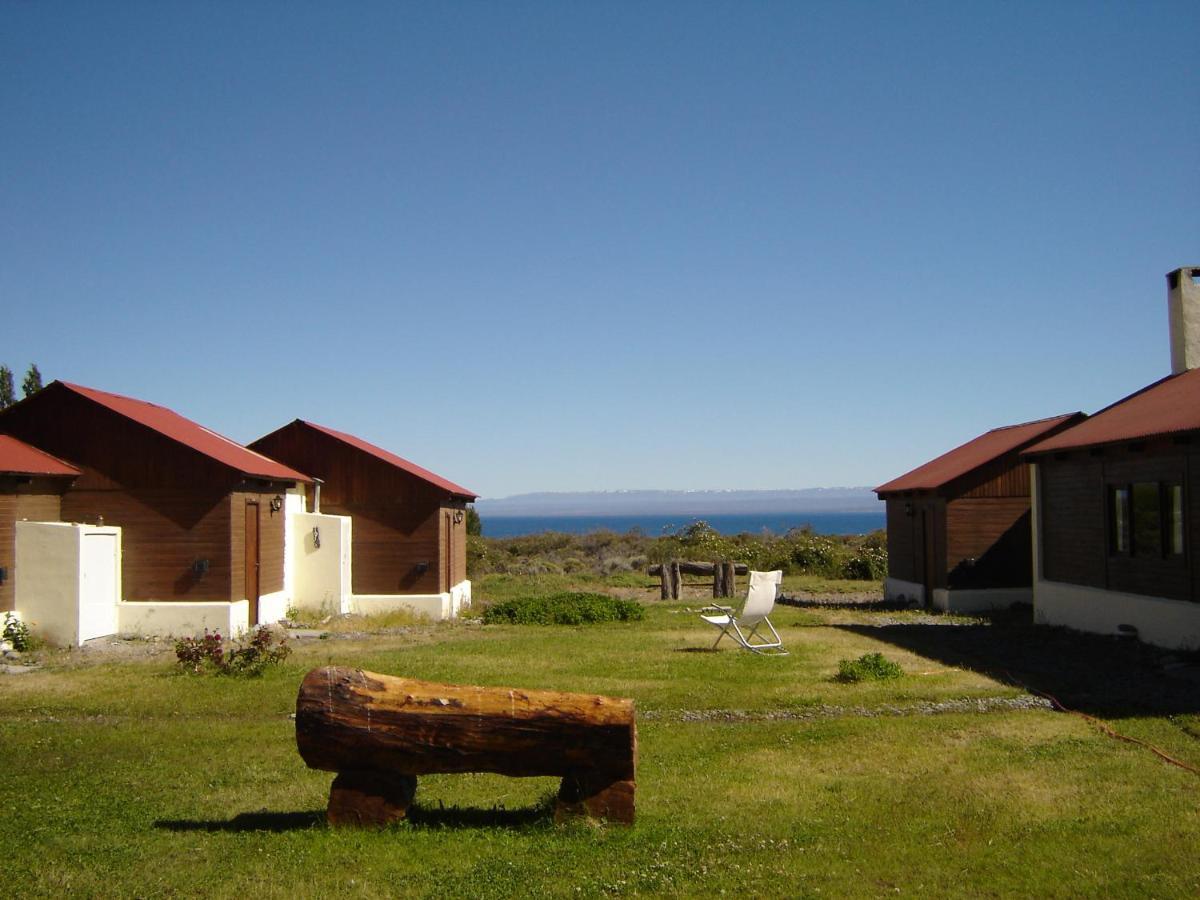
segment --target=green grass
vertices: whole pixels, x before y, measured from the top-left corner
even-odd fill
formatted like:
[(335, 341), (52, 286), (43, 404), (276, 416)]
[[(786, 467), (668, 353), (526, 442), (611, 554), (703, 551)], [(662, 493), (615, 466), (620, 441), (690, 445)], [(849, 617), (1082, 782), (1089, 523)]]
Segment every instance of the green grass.
[[(779, 608), (773, 618), (792, 655), (770, 660), (733, 649), (703, 653), (716, 635), (688, 604), (654, 605), (641, 622), (535, 628), (468, 623), (418, 627), (404, 633), (299, 642), (291, 659), (255, 680), (177, 675), (169, 652), (141, 661), (103, 662), (47, 652), (41, 672), (0, 678), (0, 767), (7, 790), (0, 823), (5, 885), (11, 896), (475, 897), (660, 895), (827, 896), (1194, 896), (1199, 890), (1200, 779), (1136, 747), (1113, 740), (1079, 718), (1040, 710), (898, 716), (897, 710), (936, 700), (1018, 696), (1017, 688), (885, 642), (886, 627), (867, 633), (826, 624), (852, 616), (869, 627), (881, 615)], [(296, 751), (291, 714), (300, 679), (309, 668), (329, 662), (436, 681), (587, 691), (634, 697), (639, 713), (638, 822), (633, 828), (551, 824), (545, 810), (554, 779), (510, 779), (489, 774), (422, 777), (411, 821), (378, 832), (328, 829), (321, 816), (332, 775), (306, 770)], [(1128, 717), (1115, 724), (1193, 764), (1200, 764), (1200, 721), (1186, 715)], [(901, 665), (900, 679), (848, 685), (833, 682), (839, 660), (877, 652)]]

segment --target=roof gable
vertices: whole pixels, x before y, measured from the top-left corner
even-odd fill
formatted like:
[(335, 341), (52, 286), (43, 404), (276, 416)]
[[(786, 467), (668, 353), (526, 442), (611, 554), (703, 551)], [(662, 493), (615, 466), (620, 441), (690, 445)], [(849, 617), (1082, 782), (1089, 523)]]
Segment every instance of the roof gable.
[(1154, 436), (1200, 430), (1200, 369), (1193, 369), (1160, 380), (1114, 403), (1078, 424), (1032, 446), (1025, 451), (1027, 455), (1142, 439)]
[(901, 491), (937, 489), (1009, 453), (1016, 451), (1074, 420), (1082, 418), (1083, 414), (1076, 412), (1049, 418), (993, 429), (874, 489), (877, 494)]
[(477, 494), (410, 461), (353, 435), (297, 418), (294, 424), (322, 434), (340, 442), (408, 474), (416, 477), (458, 498), (470, 501), (477, 498)]
[(78, 469), (59, 459), (11, 436), (0, 434), (0, 473), (37, 476), (57, 476), (76, 477), (81, 473)]
[(281, 481), (312, 481), (309, 477), (264, 455), (249, 449), (164, 407), (132, 398), (61, 381), (55, 381), (45, 389), (57, 386), (85, 398), (246, 476)]

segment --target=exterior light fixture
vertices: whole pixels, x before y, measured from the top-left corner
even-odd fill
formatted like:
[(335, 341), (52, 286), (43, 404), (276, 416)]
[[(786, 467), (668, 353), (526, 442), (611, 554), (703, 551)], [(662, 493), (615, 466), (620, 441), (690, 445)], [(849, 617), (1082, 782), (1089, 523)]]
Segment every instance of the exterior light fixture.
[(283, 506), (283, 496), (278, 494), (270, 500), (270, 509), (273, 513), (281, 510)]
[(314, 526), (312, 529), (312, 535), (314, 547), (316, 549), (320, 549), (321, 545), (321, 541), (320, 530), (318, 526)]
[(463, 521), (464, 515), (463, 511), (459, 510), (454, 512), (453, 519), (454, 524), (459, 524)]
[(208, 573), (210, 568), (210, 561), (207, 559), (197, 559), (192, 566), (192, 573), (198, 578), (202, 577)]

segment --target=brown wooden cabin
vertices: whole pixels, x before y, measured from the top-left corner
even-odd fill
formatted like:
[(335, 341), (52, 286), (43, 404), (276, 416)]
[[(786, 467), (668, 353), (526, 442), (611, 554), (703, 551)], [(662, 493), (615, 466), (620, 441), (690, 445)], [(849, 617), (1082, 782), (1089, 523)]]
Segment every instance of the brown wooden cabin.
[(39, 392), (0, 413), (0, 431), (70, 462), (81, 474), (60, 500), (63, 520), (120, 526), (123, 530), (122, 599), (129, 601), (250, 601), (250, 623), (257, 623), (258, 597), (283, 590), (285, 518), (281, 500), (289, 488), (309, 480), (307, 476), (221, 436), (161, 406), (56, 380)]
[(15, 523), (22, 520), (60, 522), (63, 494), (80, 474), (78, 469), (11, 436), (0, 434), (0, 612), (15, 610), (14, 578), (15, 574)]
[[(352, 592), (357, 595), (429, 594), (444, 593), (467, 579), (465, 506), (477, 497), (474, 493), (396, 455), (352, 435), (298, 419), (248, 445), (254, 449), (306, 471), (320, 480), (320, 512), (352, 517)], [(317, 512), (316, 485), (309, 488), (309, 508)]]
[(1039, 533), (1042, 576), (1046, 581), (1176, 601), (1200, 602), (1200, 532), (1200, 368), (1168, 377), (1108, 407), (1077, 426), (1029, 448), (1024, 456), (1036, 464), (1039, 474)]
[(1032, 571), (1029, 471), (1020, 458), (1021, 450), (1084, 419), (1081, 412), (994, 429), (875, 489), (886, 505), (889, 571), (885, 590), (890, 599), (902, 597), (951, 610), (964, 611), (1031, 601)]

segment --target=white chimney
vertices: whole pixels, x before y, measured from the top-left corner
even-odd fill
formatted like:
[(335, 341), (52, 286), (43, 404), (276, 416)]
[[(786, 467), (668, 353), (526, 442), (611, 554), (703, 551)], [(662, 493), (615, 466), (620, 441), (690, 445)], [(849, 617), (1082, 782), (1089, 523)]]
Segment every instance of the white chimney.
[(1183, 267), (1167, 274), (1172, 374), (1177, 374), (1200, 366), (1200, 267)]

